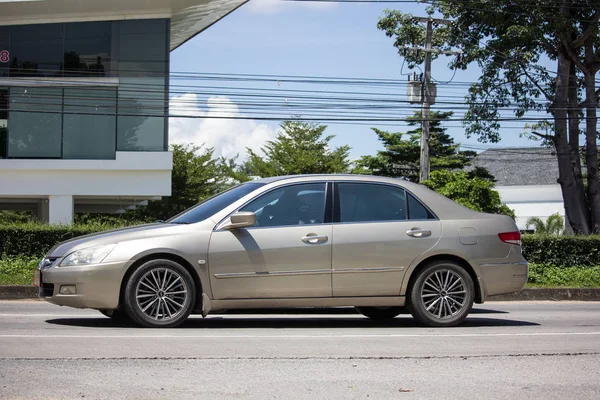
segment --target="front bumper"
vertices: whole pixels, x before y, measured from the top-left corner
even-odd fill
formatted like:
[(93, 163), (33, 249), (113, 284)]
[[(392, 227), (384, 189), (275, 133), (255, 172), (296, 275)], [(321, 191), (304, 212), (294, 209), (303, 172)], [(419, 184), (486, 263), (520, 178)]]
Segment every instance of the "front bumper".
[[(40, 298), (57, 305), (79, 308), (114, 309), (119, 306), (120, 289), (122, 281), (128, 266), (128, 262), (107, 263), (91, 265), (60, 267), (56, 266), (57, 262), (45, 266), (43, 261), (38, 269), (41, 275), (39, 293)], [(77, 294), (60, 294), (61, 286), (75, 286)]]

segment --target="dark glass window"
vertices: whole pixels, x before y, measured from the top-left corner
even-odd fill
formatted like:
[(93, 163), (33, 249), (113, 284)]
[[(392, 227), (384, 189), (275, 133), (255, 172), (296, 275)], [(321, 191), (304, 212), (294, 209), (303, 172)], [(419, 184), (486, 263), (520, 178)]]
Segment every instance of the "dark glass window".
[(163, 19), (159, 20), (139, 20), (121, 21), (119, 25), (119, 75), (123, 77), (130, 76), (153, 76), (164, 77), (167, 72), (169, 52), (167, 41), (168, 39), (168, 20)]
[(111, 43), (113, 22), (85, 22), (83, 23), (71, 23), (65, 24), (64, 55), (63, 67), (64, 71), (64, 76), (110, 76), (112, 59), (111, 50)]
[(418, 220), (435, 219), (434, 215), (418, 201), (415, 197), (408, 193), (408, 202), (409, 216), (411, 220)]
[(0, 159), (7, 157), (8, 130), (7, 128), (8, 112), (8, 97), (9, 95), (8, 88), (4, 87), (0, 87)]
[(402, 221), (407, 219), (406, 200), (406, 193), (404, 189), (392, 186), (361, 183), (339, 183), (338, 188), (340, 208), (340, 222), (366, 222), (389, 221)]
[(9, 27), (4, 26), (0, 26), (0, 77), (4, 77), (8, 76), (10, 61), (10, 47), (9, 38), (10, 32)]
[(62, 89), (54, 88), (28, 87), (11, 87), (10, 92), (10, 101), (8, 121), (8, 157), (15, 158), (61, 158), (62, 104)]
[(239, 185), (210, 198), (174, 217), (167, 221), (170, 223), (187, 224), (199, 222), (205, 220), (241, 198), (264, 185), (265, 184), (249, 182)]
[(14, 26), (10, 27), (10, 75), (14, 77), (41, 76), (54, 77), (62, 76), (63, 52), (64, 24), (45, 24), (43, 25), (32, 25)]
[(116, 89), (85, 88), (73, 89), (64, 89), (63, 145), (63, 159), (115, 159), (116, 123)]
[(255, 226), (262, 227), (272, 227), (323, 223), (325, 210), (325, 183), (291, 185), (267, 193), (254, 200), (239, 210), (242, 211), (251, 211), (255, 213), (257, 217), (257, 222)]

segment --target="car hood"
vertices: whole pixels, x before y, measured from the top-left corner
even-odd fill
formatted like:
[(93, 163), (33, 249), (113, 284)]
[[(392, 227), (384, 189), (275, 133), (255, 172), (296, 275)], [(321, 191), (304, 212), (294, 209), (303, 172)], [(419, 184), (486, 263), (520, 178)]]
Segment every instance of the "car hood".
[(89, 247), (117, 243), (125, 241), (155, 237), (181, 233), (180, 232), (184, 229), (185, 225), (181, 225), (165, 223), (153, 223), (99, 232), (77, 237), (60, 243), (51, 248), (45, 257), (52, 258), (59, 258), (73, 251)]

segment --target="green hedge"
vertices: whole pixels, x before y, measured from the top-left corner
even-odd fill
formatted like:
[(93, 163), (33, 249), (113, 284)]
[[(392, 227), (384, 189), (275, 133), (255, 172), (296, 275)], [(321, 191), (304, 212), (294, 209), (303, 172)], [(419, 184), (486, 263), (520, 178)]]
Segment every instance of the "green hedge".
[(558, 267), (589, 266), (600, 266), (600, 236), (591, 236), (587, 237), (579, 236), (555, 236), (533, 235), (523, 235), (522, 240), (523, 253), (526, 260), (531, 263), (550, 265)]
[(0, 225), (0, 255), (11, 256), (18, 256), (41, 257), (51, 248), (56, 244), (76, 237), (106, 230), (117, 228), (118, 226), (102, 224), (94, 224), (67, 226), (52, 226), (36, 223), (23, 224)]

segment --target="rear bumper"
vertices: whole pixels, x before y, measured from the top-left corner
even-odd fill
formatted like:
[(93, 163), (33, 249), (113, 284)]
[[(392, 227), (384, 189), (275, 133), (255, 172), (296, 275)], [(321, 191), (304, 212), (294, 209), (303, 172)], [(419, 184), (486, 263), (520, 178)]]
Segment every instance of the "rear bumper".
[[(41, 270), (41, 284), (39, 292), (40, 298), (57, 305), (79, 308), (114, 309), (119, 306), (120, 286), (127, 266), (125, 262), (91, 265), (62, 267), (54, 266)], [(62, 286), (75, 286), (77, 294), (61, 294), (60, 291)]]
[(477, 269), (480, 281), (485, 290), (485, 297), (494, 295), (517, 292), (521, 290), (526, 284), (528, 277), (528, 262), (524, 261), (513, 262), (487, 263), (480, 264)]

